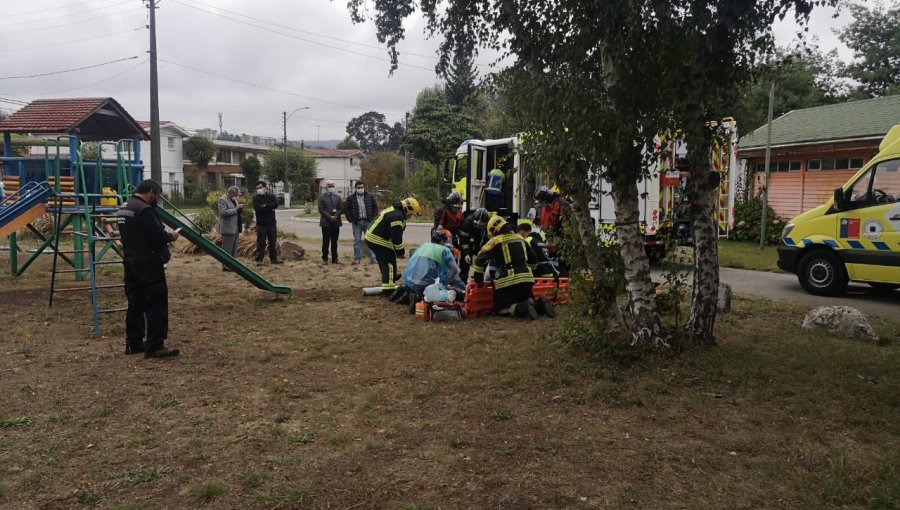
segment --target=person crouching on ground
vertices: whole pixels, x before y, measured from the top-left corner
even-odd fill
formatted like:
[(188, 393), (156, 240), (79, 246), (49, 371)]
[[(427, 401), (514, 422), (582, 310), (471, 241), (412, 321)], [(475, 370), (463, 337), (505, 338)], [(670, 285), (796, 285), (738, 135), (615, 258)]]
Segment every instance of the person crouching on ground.
[[(447, 243), (449, 233), (439, 226), (432, 231), (431, 242), (424, 244), (415, 251), (411, 257), (403, 272), (403, 285), (406, 290), (410, 309), (414, 311), (415, 302), (421, 300), (426, 287), (438, 281), (447, 288), (453, 288), (463, 293), (465, 289), (465, 284), (459, 277), (460, 270)], [(403, 298), (399, 297), (391, 300), (403, 304)]]
[[(236, 257), (237, 253), (238, 237), (241, 231), (241, 214), (244, 206), (236, 201), (240, 193), (239, 187), (231, 186), (223, 196), (219, 198), (217, 206), (219, 222), (218, 229), (222, 239), (222, 249), (232, 257)], [(223, 264), (222, 271), (231, 271), (230, 267)]]
[(170, 260), (169, 244), (179, 237), (177, 232), (167, 232), (156, 213), (157, 201), (163, 191), (159, 183), (148, 179), (138, 185), (134, 193), (116, 213), (123, 248), (124, 286), (128, 304), (126, 315), (126, 354), (144, 353), (144, 358), (171, 358), (179, 355), (179, 350), (166, 348), (164, 343), (168, 335), (168, 291), (164, 265)]
[(400, 276), (397, 270), (397, 258), (405, 258), (405, 246), (403, 240), (403, 235), (408, 217), (420, 214), (420, 206), (416, 198), (408, 197), (396, 203), (382, 211), (367, 231), (365, 237), (368, 248), (374, 253), (380, 269), (383, 296), (390, 297), (396, 289), (396, 281)]
[(534, 278), (531, 269), (537, 262), (533, 251), (520, 236), (513, 232), (508, 222), (499, 215), (494, 215), (487, 224), (487, 232), (490, 237), (473, 262), (473, 280), (477, 283), (482, 283), (486, 266), (490, 263), (496, 270), (496, 277), (493, 281), (494, 291), (494, 313), (505, 316), (537, 318), (539, 313), (554, 317), (555, 310), (551, 304), (542, 298), (536, 302), (532, 297)]

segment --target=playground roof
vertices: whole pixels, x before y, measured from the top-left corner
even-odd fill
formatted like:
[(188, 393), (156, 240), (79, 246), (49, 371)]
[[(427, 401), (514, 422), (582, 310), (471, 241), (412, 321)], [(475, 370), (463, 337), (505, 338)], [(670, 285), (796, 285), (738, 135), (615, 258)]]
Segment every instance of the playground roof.
[(0, 133), (32, 133), (74, 134), (84, 141), (118, 140), (124, 138), (137, 138), (149, 140), (147, 133), (114, 98), (72, 98), (70, 99), (54, 99), (36, 100), (16, 112), (6, 120), (0, 121)]

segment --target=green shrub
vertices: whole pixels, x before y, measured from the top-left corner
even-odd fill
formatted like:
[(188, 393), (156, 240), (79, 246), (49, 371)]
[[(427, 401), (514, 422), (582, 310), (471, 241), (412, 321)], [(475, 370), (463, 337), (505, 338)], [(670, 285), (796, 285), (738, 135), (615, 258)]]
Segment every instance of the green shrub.
[(204, 208), (197, 212), (194, 216), (192, 220), (201, 233), (209, 233), (218, 225), (218, 215), (210, 209)]
[[(735, 207), (735, 224), (729, 235), (729, 239), (737, 241), (760, 241), (760, 229), (763, 203), (761, 198), (757, 197)], [(780, 238), (785, 222), (775, 214), (770, 206), (767, 211), (766, 244), (776, 245), (780, 242)]]

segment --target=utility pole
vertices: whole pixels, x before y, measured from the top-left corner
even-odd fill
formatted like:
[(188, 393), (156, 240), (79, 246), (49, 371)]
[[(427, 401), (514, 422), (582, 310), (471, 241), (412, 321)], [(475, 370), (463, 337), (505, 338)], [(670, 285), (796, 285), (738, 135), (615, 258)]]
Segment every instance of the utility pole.
[(149, 8), (150, 56), (150, 118), (151, 128), (151, 172), (150, 177), (158, 183), (162, 183), (160, 132), (159, 98), (158, 83), (156, 31), (156, 21), (155, 16), (156, 4), (156, 0), (148, 0)]
[(296, 109), (291, 112), (283, 111), (283, 150), (284, 156), (285, 176), (287, 175), (288, 169), (288, 150), (287, 127), (287, 122), (290, 117), (291, 116), (298, 111), (304, 109), (309, 109), (308, 105)]
[(761, 215), (760, 236), (760, 250), (764, 250), (766, 238), (766, 229), (768, 202), (768, 196), (770, 173), (771, 147), (772, 122), (773, 118), (775, 82), (773, 80), (770, 87), (767, 123), (767, 137), (765, 155), (765, 186), (763, 196), (763, 203)]
[(321, 148), (320, 137), (320, 125), (316, 125), (317, 131), (317, 147), (320, 148)]
[[(409, 159), (408, 148), (404, 150), (404, 177), (407, 182), (410, 176), (409, 163)], [(406, 112), (405, 116), (404, 127), (404, 133), (408, 128), (409, 112)]]

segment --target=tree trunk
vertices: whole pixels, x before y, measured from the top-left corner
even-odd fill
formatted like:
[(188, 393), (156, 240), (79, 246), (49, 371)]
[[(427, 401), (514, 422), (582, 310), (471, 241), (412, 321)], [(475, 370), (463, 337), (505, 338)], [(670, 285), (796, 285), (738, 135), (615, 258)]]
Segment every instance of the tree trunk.
[(686, 326), (693, 338), (706, 346), (715, 345), (714, 328), (717, 312), (717, 304), (719, 285), (719, 277), (717, 235), (717, 225), (714, 217), (717, 191), (719, 182), (719, 174), (711, 171), (709, 158), (710, 144), (706, 136), (691, 136), (687, 141), (689, 147), (694, 194), (691, 210), (692, 218), (692, 232), (694, 243), (693, 286), (690, 316)]
[[(629, 307), (633, 319), (632, 330), (632, 345), (651, 345), (657, 347), (670, 347), (663, 334), (659, 315), (653, 295), (653, 288), (650, 276), (649, 261), (645, 250), (644, 239), (639, 227), (639, 214), (638, 191), (636, 179), (627, 177), (637, 175), (638, 172), (622, 171), (622, 176), (612, 181), (612, 196), (615, 204), (616, 222), (616, 232), (623, 263)], [(639, 156), (632, 165), (641, 165)]]

